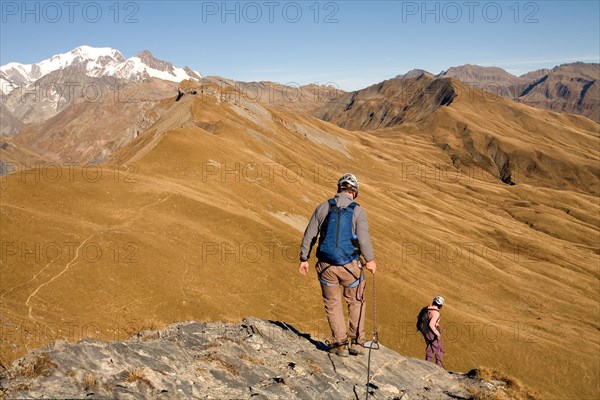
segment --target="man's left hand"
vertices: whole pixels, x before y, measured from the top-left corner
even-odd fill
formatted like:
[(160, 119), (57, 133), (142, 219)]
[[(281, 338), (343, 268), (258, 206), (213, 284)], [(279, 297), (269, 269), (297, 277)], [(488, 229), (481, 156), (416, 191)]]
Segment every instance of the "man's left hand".
[(376, 270), (376, 263), (374, 259), (369, 261), (365, 264), (366, 269), (375, 274)]

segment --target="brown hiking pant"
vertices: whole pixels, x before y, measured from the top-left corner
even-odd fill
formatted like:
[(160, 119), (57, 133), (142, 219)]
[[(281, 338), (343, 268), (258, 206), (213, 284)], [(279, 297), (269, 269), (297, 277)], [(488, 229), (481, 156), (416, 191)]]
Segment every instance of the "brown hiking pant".
[(434, 355), (436, 359), (436, 364), (441, 367), (443, 367), (443, 364), (442, 360), (443, 356), (444, 349), (443, 351), (443, 346), (441, 338), (437, 338), (433, 332), (428, 332), (424, 336), (426, 343), (426, 358), (425, 356), (426, 361), (431, 361)]
[(364, 294), (366, 281), (364, 277), (360, 283), (354, 287), (348, 287), (355, 283), (357, 279), (361, 277), (363, 272), (357, 259), (343, 266), (335, 266), (321, 261), (317, 262), (316, 269), (321, 282), (321, 286), (325, 309), (330, 327), (333, 335), (334, 342), (341, 343), (348, 339), (342, 305), (340, 286), (343, 286), (343, 295), (348, 307), (349, 323), (349, 337), (356, 340), (361, 344), (364, 340), (364, 325), (366, 304), (364, 300)]

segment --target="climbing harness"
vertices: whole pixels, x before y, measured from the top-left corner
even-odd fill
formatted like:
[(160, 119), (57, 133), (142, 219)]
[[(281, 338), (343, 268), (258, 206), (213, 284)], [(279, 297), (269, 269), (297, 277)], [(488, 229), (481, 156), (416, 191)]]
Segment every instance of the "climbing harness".
[[(354, 282), (348, 285), (344, 285), (345, 288), (353, 288), (358, 286), (365, 278), (364, 272), (361, 271), (361, 273), (360, 277), (358, 277), (351, 272), (346, 266), (341, 266), (356, 279)], [(336, 283), (332, 283), (325, 280), (322, 276), (323, 275), (325, 271), (326, 271), (333, 266), (332, 265), (328, 265), (328, 266), (318, 273), (319, 282), (327, 286), (338, 286), (338, 284)]]

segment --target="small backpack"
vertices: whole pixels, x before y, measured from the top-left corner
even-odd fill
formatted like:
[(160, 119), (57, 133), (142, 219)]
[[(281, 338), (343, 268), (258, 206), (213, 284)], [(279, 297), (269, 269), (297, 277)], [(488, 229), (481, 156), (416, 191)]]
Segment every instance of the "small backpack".
[(354, 209), (358, 204), (353, 202), (345, 208), (339, 208), (336, 203), (335, 199), (329, 199), (329, 212), (322, 225), (319, 245), (317, 249), (317, 258), (321, 261), (334, 265), (345, 265), (360, 257), (356, 235), (352, 234)]
[(420, 311), (417, 318), (416, 327), (417, 331), (421, 332), (424, 336), (425, 335), (432, 330), (429, 326), (430, 319), (429, 318), (429, 311), (428, 307), (430, 306), (424, 306)]

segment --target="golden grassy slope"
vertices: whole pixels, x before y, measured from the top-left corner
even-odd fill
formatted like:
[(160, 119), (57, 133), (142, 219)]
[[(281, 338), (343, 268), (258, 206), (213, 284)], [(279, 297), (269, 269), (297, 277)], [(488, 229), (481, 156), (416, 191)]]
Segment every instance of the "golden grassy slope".
[[(419, 121), (369, 133), (348, 131), (308, 116), (263, 107), (240, 96), (213, 97), (207, 85), (195, 96), (187, 95), (173, 104), (147, 132), (116, 153), (96, 183), (93, 169), (73, 168), (54, 181), (15, 174), (2, 181), (0, 299), (3, 336), (1, 352), (3, 365), (31, 348), (59, 337), (122, 337), (147, 324), (160, 324), (177, 320), (236, 319), (249, 315), (286, 321), (322, 337), (329, 335), (316, 278), (297, 275), (298, 246), (304, 226), (317, 203), (332, 195), (338, 175), (351, 170), (361, 179), (360, 204), (367, 209), (379, 265), (378, 286), (378, 322), (381, 342), (403, 353), (421, 357), (423, 344), (413, 329), (416, 313), (437, 293), (448, 299), (442, 320), (446, 333), (446, 368), (465, 371), (480, 365), (492, 365), (520, 378), (550, 398), (592, 398), (598, 395), (598, 322), (599, 300), (599, 198), (583, 189), (598, 187), (594, 181), (562, 188), (544, 186), (551, 177), (533, 175), (511, 187), (492, 177), (475, 163), (462, 165), (458, 173), (447, 151), (434, 143), (441, 138), (453, 138), (469, 125), (475, 142), (502, 128), (504, 143), (529, 140), (532, 147), (548, 153), (556, 143), (567, 141), (559, 161), (577, 170), (591, 171), (598, 162), (598, 133), (588, 121), (537, 110), (526, 115), (516, 106), (515, 122), (496, 118), (487, 105), (457, 101)], [(39, 260), (26, 252), (40, 244)], [(524, 139), (516, 126), (524, 126), (531, 135)], [(592, 174), (581, 175), (581, 179), (598, 179)], [(479, 106), (482, 118), (472, 111)]]
[(417, 78), (405, 79), (391, 79), (358, 91), (345, 94), (315, 110), (313, 114), (346, 129), (357, 130), (368, 130), (382, 136), (388, 128), (430, 137), (432, 142), (445, 151), (455, 167), (459, 170), (464, 167), (477, 166), (489, 172), (494, 177), (499, 177), (506, 182), (527, 182), (542, 186), (560, 189), (579, 190), (592, 194), (600, 194), (597, 140), (600, 135), (600, 125), (584, 117), (539, 110), (516, 103), (490, 93), (474, 89), (450, 78), (435, 79), (431, 76), (423, 75)]

